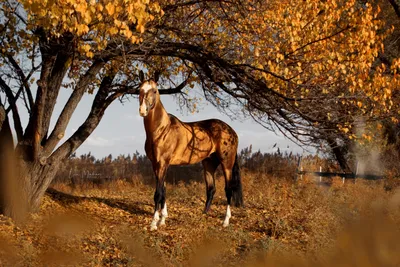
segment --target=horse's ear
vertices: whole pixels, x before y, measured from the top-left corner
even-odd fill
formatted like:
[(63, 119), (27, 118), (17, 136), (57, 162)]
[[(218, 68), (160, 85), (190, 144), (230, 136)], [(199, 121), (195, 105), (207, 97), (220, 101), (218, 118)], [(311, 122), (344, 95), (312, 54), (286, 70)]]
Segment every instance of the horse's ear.
[(140, 70), (139, 73), (139, 78), (141, 82), (144, 82), (144, 74), (142, 70)]
[(160, 73), (159, 71), (155, 71), (154, 76), (154, 81), (157, 83), (159, 79)]

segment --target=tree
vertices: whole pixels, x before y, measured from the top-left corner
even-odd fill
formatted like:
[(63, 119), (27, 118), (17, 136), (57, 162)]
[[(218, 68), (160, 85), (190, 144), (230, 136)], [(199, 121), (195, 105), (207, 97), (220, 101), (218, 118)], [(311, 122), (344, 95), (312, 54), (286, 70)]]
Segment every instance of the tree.
[[(399, 103), (397, 95), (399, 81), (397, 74), (399, 60), (397, 55), (386, 60), (382, 59), (387, 38), (393, 32), (392, 25), (387, 23), (380, 9), (387, 1), (354, 1), (303, 1), (299, 2), (283, 1), (247, 1), (245, 5), (241, 5), (237, 2), (197, 2), (193, 5), (183, 2), (179, 8), (174, 5), (174, 12), (167, 12), (163, 18), (163, 26), (158, 29), (164, 35), (187, 45), (180, 45), (179, 50), (171, 51), (170, 55), (190, 62), (196, 81), (201, 84), (206, 98), (222, 110), (235, 116), (239, 110), (232, 110), (232, 103), (236, 103), (238, 108), (267, 128), (273, 130), (278, 130), (302, 144), (313, 145), (324, 143), (332, 150), (343, 169), (349, 169), (346, 157), (349, 146), (356, 141), (372, 139), (374, 129), (369, 123), (397, 118), (398, 114), (394, 107)], [(175, 21), (183, 22), (190, 27), (177, 27)], [(178, 65), (175, 69), (184, 70), (186, 66)], [(370, 127), (364, 127), (366, 121)], [(167, 75), (173, 71), (168, 69)]]
[(6, 117), (6, 113), (3, 106), (1, 104), (0, 109), (0, 131), (1, 131), (4, 120), (5, 122)]
[[(31, 211), (37, 208), (61, 161), (73, 153), (86, 139), (99, 123), (106, 109), (115, 99), (138, 92), (138, 69), (146, 69), (150, 75), (156, 71), (161, 72), (163, 85), (173, 87), (159, 92), (168, 94), (181, 93), (184, 87), (198, 85), (202, 88), (206, 98), (223, 111), (232, 114), (242, 111), (266, 127), (279, 130), (305, 143), (325, 132), (350, 132), (351, 120), (358, 114), (386, 115), (393, 108), (392, 95), (398, 85), (397, 73), (398, 60), (394, 59), (387, 65), (376, 64), (376, 59), (379, 55), (386, 35), (381, 22), (376, 16), (379, 12), (378, 6), (353, 0), (317, 1), (246, 1), (180, 0), (176, 1), (86, 0), (43, 1), (39, 0), (0, 0), (0, 67), (0, 88), (7, 101), (3, 104), (8, 115), (1, 130), (10, 139), (10, 122), (12, 122), (17, 141), (15, 148), (20, 172), (18, 176)], [(59, 145), (74, 111), (85, 92), (95, 94), (91, 110), (86, 120), (72, 136)], [(71, 95), (54, 127), (50, 129), (50, 120), (58, 94), (63, 87), (72, 89)], [(20, 114), (21, 107), (29, 113), (29, 123), (25, 126), (21, 124)], [(346, 109), (347, 113), (337, 112)]]
[[(107, 1), (103, 2), (89, 1), (13, 1), (1, 0), (0, 5), (1, 20), (0, 31), (1, 53), (0, 64), (1, 68), (0, 87), (6, 97), (8, 106), (7, 111), (12, 113), (17, 142), (16, 148), (18, 169), (20, 172), (17, 176), (28, 204), (30, 210), (36, 210), (45, 191), (54, 177), (60, 162), (76, 150), (97, 126), (106, 109), (112, 101), (122, 95), (123, 91), (113, 90), (111, 85), (117, 75), (116, 71), (123, 58), (119, 41), (138, 46), (141, 41), (139, 36), (144, 30), (144, 25), (159, 15), (161, 11), (158, 4), (145, 1)], [(96, 87), (96, 95), (89, 116), (77, 131), (66, 142), (55, 148), (63, 136), (72, 114), (84, 93), (88, 92), (93, 93)], [(58, 94), (62, 87), (72, 87), (73, 91), (53, 129), (49, 129), (50, 121)], [(19, 113), (18, 101), (21, 101), (29, 114), (29, 121), (24, 130)], [(12, 143), (9, 121), (6, 119), (1, 130), (4, 136), (8, 138), (7, 143)], [(3, 212), (13, 217), (14, 212), (8, 208), (13, 203), (3, 203)], [(7, 180), (7, 174), (3, 174), (2, 180)], [(36, 76), (39, 80), (34, 84)], [(135, 69), (134, 65), (127, 68)]]
[[(346, 103), (346, 105), (334, 105), (334, 110), (328, 105), (328, 109), (333, 110), (327, 119), (328, 112), (320, 114), (321, 118), (325, 118), (315, 128), (312, 142), (319, 144), (326, 143), (330, 151), (340, 164), (343, 170), (351, 170), (351, 165), (356, 166), (348, 162), (360, 157), (360, 148), (364, 146), (365, 153), (370, 154), (369, 150), (372, 146), (375, 154), (378, 145), (381, 152), (386, 155), (387, 150), (393, 142), (393, 136), (399, 124), (400, 114), (397, 108), (400, 102), (400, 93), (397, 87), (397, 71), (392, 64), (397, 61), (400, 55), (399, 47), (399, 8), (395, 1), (379, 0), (381, 1), (370, 1), (377, 11), (383, 10), (375, 13), (376, 20), (380, 22), (379, 32), (385, 33), (382, 45), (385, 48), (379, 52), (372, 65), (369, 73), (374, 74), (376, 67), (381, 66), (385, 71), (383, 78), (393, 83), (394, 86), (387, 85), (381, 89), (381, 93), (389, 92), (391, 94), (383, 97), (388, 101), (392, 108), (385, 107), (375, 102), (378, 98), (376, 93), (362, 94), (355, 98), (353, 103)], [(366, 82), (373, 80), (368, 76)], [(347, 114), (344, 120), (340, 117)], [(336, 127), (338, 126), (349, 125), (345, 127)], [(397, 149), (397, 155), (400, 151)]]

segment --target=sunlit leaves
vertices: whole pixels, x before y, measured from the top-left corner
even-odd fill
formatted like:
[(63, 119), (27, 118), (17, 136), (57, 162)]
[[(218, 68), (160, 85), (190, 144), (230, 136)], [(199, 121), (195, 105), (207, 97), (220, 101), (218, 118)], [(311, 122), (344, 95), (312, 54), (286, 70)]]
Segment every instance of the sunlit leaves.
[[(63, 0), (57, 1), (21, 0), (28, 13), (27, 30), (21, 30), (20, 39), (29, 39), (29, 35), (39, 26), (50, 34), (45, 38), (60, 38), (68, 34), (72, 35), (75, 52), (70, 73), (79, 78), (92, 59), (106, 50), (113, 56), (103, 73), (113, 70), (118, 70), (118, 84), (125, 86), (135, 80), (138, 68), (145, 68), (151, 73), (160, 70), (164, 81), (173, 84), (189, 77), (188, 85), (200, 84), (219, 107), (228, 105), (230, 95), (253, 96), (252, 88), (242, 76), (263, 85), (257, 93), (256, 106), (248, 113), (257, 112), (256, 116), (272, 118), (271, 114), (264, 114), (262, 110), (274, 113), (276, 119), (281, 115), (275, 113), (283, 104), (288, 113), (295, 114), (301, 122), (327, 120), (344, 128), (355, 115), (366, 115), (374, 117), (390, 112), (394, 106), (392, 97), (398, 86), (397, 70), (400, 64), (396, 60), (391, 64), (381, 65), (377, 58), (384, 50), (383, 42), (389, 33), (379, 16), (380, 9), (377, 3), (370, 4), (354, 0), (319, 1), (315, 0), (295, 1), (260, 1), (256, 0), (242, 1), (183, 1), (161, 0), (157, 2), (142, 0), (135, 1), (131, 0)], [(199, 50), (172, 47), (175, 56), (160, 52), (165, 44), (189, 45)], [(222, 96), (224, 90), (219, 86), (218, 82), (241, 87), (227, 97)], [(17, 42), (10, 39), (9, 46), (18, 47)], [(227, 65), (236, 71), (224, 71)], [(275, 94), (281, 98), (269, 99)], [(292, 99), (288, 103), (283, 98)], [(239, 103), (247, 107), (245, 101)], [(202, 57), (200, 64), (197, 57)]]
[[(284, 1), (247, 1), (245, 5), (239, 6), (234, 3), (226, 3), (222, 5), (210, 3), (208, 9), (202, 9), (195, 5), (179, 10), (176, 15), (177, 21), (187, 19), (190, 13), (193, 18), (187, 25), (187, 35), (174, 36), (174, 32), (170, 32), (171, 37), (200, 44), (204, 47), (210, 47), (216, 54), (229, 57), (237, 64), (247, 64), (254, 67), (256, 76), (266, 81), (268, 86), (278, 91), (287, 88), (286, 95), (293, 95), (291, 91), (294, 87), (295, 97), (307, 97), (308, 94), (301, 92), (301, 88), (310, 87), (309, 93), (320, 94), (322, 89), (326, 92), (334, 92), (332, 85), (344, 87), (351, 86), (351, 92), (359, 92), (362, 85), (352, 82), (359, 80), (361, 75), (368, 72), (377, 55), (382, 49), (383, 34), (378, 34), (377, 30), (381, 28), (381, 22), (375, 19), (379, 9), (373, 8), (370, 4), (362, 5), (357, 1), (309, 1), (300, 2)], [(343, 81), (350, 77), (346, 84), (334, 82), (330, 77)]]
[[(255, 78), (264, 82), (269, 88), (285, 96), (299, 100), (310, 100), (308, 101), (295, 101), (293, 107), (305, 117), (317, 120), (329, 116), (331, 120), (340, 122), (338, 129), (350, 134), (349, 125), (355, 116), (367, 116), (374, 118), (388, 114), (393, 108), (392, 94), (399, 86), (399, 78), (395, 75), (400, 64), (395, 60), (390, 68), (377, 64), (377, 56), (385, 51), (383, 43), (390, 31), (385, 30), (384, 22), (377, 18), (381, 11), (379, 6), (354, 0), (346, 1), (341, 0), (325, 1), (305, 0), (307, 1), (247, 1), (242, 5), (238, 5), (234, 2), (219, 4), (208, 3), (206, 9), (195, 5), (178, 10), (174, 16), (179, 21), (187, 22), (187, 30), (181, 30), (179, 35), (175, 35), (177, 31), (167, 33), (174, 39), (196, 43), (231, 62), (240, 66), (246, 66)], [(308, 102), (314, 99), (320, 100), (313, 102), (313, 109)], [(264, 105), (268, 105), (268, 98)], [(336, 101), (337, 105), (332, 105)]]
[[(49, 0), (45, 1), (39, 0), (22, 0), (20, 1), (28, 12), (28, 28), (33, 29), (37, 27), (42, 27), (50, 32), (54, 36), (60, 36), (66, 33), (71, 33), (78, 37), (82, 46), (79, 50), (85, 53), (87, 57), (92, 57), (94, 51), (104, 49), (110, 39), (115, 37), (122, 36), (134, 43), (138, 43), (142, 40), (140, 36), (145, 30), (145, 25), (161, 13), (161, 9), (158, 3), (145, 0), (132, 1), (126, 0), (111, 1), (109, 0), (98, 1), (92, 0)], [(82, 40), (91, 40), (89, 43)], [(87, 48), (90, 44), (90, 49)]]

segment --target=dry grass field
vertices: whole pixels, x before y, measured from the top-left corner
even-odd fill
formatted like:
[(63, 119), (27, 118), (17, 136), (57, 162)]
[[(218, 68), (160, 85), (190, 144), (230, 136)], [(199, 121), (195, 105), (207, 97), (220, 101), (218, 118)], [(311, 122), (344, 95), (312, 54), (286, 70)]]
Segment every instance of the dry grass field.
[(260, 174), (242, 172), (246, 208), (233, 208), (230, 227), (222, 228), (225, 209), (224, 183), (220, 177), (217, 182), (217, 191), (211, 212), (207, 215), (202, 214), (205, 200), (205, 189), (203, 183), (180, 184), (175, 186), (167, 185), (167, 199), (169, 214), (166, 226), (153, 233), (149, 231), (153, 210), (153, 188), (138, 181), (130, 183), (119, 181), (95, 187), (87, 185), (73, 188), (64, 184), (55, 184), (48, 192), (38, 213), (30, 215), (28, 222), (18, 225), (5, 217), (0, 217), (0, 266), (240, 266), (400, 266), (400, 195), (395, 190), (385, 191), (383, 183), (359, 180), (355, 183), (348, 181), (343, 185), (340, 178), (334, 180), (330, 186), (319, 186), (307, 178), (296, 182), (289, 179), (270, 177)]

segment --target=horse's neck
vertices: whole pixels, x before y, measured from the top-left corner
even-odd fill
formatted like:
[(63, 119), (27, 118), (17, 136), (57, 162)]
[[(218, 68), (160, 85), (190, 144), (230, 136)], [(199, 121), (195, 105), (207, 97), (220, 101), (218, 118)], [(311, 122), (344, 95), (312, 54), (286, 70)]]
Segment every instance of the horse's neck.
[(164, 127), (163, 128), (169, 124), (170, 124), (170, 119), (168, 114), (162, 104), (159, 98), (157, 101), (154, 107), (144, 119), (144, 124), (146, 132), (147, 137), (156, 137), (159, 132), (158, 130), (162, 127)]

